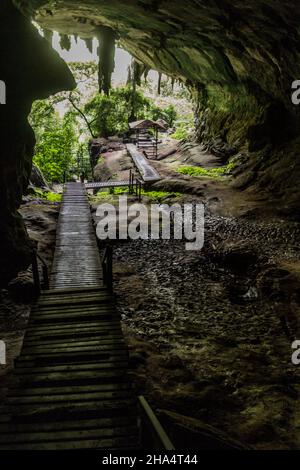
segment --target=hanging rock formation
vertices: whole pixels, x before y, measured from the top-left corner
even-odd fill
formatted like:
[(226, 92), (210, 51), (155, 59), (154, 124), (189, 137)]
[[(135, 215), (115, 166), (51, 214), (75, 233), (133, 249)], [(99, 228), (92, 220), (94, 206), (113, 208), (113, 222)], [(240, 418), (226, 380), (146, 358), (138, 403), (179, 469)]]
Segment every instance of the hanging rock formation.
[(99, 40), (98, 54), (99, 58), (99, 69), (98, 74), (99, 92), (104, 92), (107, 96), (111, 87), (111, 79), (115, 66), (115, 47), (116, 35), (113, 29), (105, 26), (101, 26), (97, 31), (97, 36)]

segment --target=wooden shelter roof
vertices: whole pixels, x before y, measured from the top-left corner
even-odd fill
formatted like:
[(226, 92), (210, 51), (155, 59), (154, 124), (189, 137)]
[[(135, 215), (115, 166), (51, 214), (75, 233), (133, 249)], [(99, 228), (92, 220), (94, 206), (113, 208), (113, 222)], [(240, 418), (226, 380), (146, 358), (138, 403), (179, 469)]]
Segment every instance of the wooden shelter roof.
[(131, 129), (133, 130), (138, 129), (142, 129), (155, 128), (163, 130), (165, 130), (164, 126), (162, 126), (159, 122), (149, 119), (144, 119), (142, 120), (141, 120), (129, 123), (130, 130)]

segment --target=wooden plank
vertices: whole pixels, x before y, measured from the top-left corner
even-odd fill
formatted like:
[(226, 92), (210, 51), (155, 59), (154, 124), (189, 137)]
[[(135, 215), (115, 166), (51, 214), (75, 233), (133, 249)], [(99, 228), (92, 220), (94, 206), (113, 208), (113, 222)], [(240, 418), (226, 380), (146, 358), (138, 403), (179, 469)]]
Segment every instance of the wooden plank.
[(119, 427), (81, 430), (74, 430), (63, 431), (58, 430), (54, 432), (34, 432), (18, 434), (11, 433), (9, 434), (0, 434), (0, 446), (6, 443), (27, 443), (50, 442), (65, 442), (74, 440), (97, 439), (101, 439), (111, 437), (118, 437), (132, 435), (136, 435), (136, 428), (132, 426), (130, 427), (127, 426)]
[(108, 303), (103, 303), (80, 305), (75, 304), (70, 306), (66, 305), (56, 306), (44, 306), (44, 308), (37, 309), (37, 308), (33, 309), (32, 314), (43, 315), (44, 313), (61, 312), (72, 312), (101, 311), (106, 311), (108, 310), (115, 311), (114, 304), (106, 302)]
[(73, 430), (98, 429), (128, 426), (134, 426), (136, 422), (136, 417), (134, 416), (122, 416), (111, 418), (96, 419), (68, 421), (59, 421), (39, 423), (0, 423), (0, 433), (14, 433), (36, 431), (36, 432), (59, 431)]
[[(112, 341), (117, 340), (123, 340), (123, 336), (120, 330), (117, 334), (94, 335), (92, 338), (90, 334), (86, 335), (79, 335), (75, 337), (64, 337), (62, 342), (60, 338), (54, 338), (50, 339), (48, 338), (43, 340), (42, 343), (43, 347), (47, 346), (54, 347), (58, 346), (63, 344), (63, 347), (81, 344), (87, 345), (88, 344), (102, 344), (105, 340), (105, 345), (108, 340)], [(26, 347), (33, 347), (41, 345), (41, 341), (36, 339), (30, 341), (28, 338), (26, 341)]]
[(42, 336), (48, 332), (49, 332), (49, 336), (62, 333), (67, 333), (70, 331), (74, 330), (75, 334), (78, 331), (89, 331), (87, 330), (95, 331), (95, 330), (100, 332), (112, 329), (121, 329), (120, 322), (117, 320), (113, 321), (95, 321), (87, 323), (85, 322), (60, 323), (59, 325), (54, 324), (44, 325), (34, 326), (36, 327), (30, 326), (27, 330), (27, 335), (34, 336)]
[(31, 375), (29, 374), (19, 375), (19, 382), (22, 387), (25, 384), (50, 384), (58, 386), (58, 384), (63, 385), (67, 385), (71, 383), (81, 385), (85, 383), (89, 383), (94, 384), (99, 383), (120, 382), (124, 381), (127, 378), (124, 372), (108, 370), (103, 372), (101, 371), (73, 371), (67, 374), (58, 372), (45, 374), (40, 373)]
[(101, 286), (97, 287), (93, 287), (89, 288), (83, 287), (78, 289), (68, 288), (55, 289), (43, 291), (42, 290), (40, 298), (55, 296), (64, 295), (62, 296), (67, 295), (70, 293), (91, 293), (101, 291), (105, 291), (106, 289), (105, 287)]
[(92, 402), (98, 401), (129, 398), (132, 396), (132, 389), (122, 391), (96, 392), (62, 395), (44, 395), (13, 397), (9, 396), (7, 399), (7, 403), (10, 405), (23, 405), (34, 404), (38, 405), (46, 403), (46, 404), (55, 403), (65, 403), (78, 401), (76, 402), (94, 401)]
[(74, 313), (70, 313), (54, 314), (47, 314), (35, 317), (32, 321), (33, 321), (37, 324), (39, 324), (56, 321), (56, 322), (60, 322), (64, 323), (67, 319), (70, 321), (74, 321), (78, 322), (78, 320), (83, 321), (88, 321), (92, 320), (93, 321), (100, 318), (104, 320), (108, 320), (113, 318), (113, 314), (107, 313), (108, 314), (98, 312), (85, 314), (81, 313)]
[(92, 349), (83, 351), (74, 349), (68, 352), (64, 351), (63, 357), (61, 351), (57, 352), (48, 351), (41, 353), (33, 355), (22, 354), (18, 359), (18, 362), (27, 361), (36, 361), (36, 363), (41, 363), (46, 360), (55, 362), (60, 360), (65, 362), (70, 361), (81, 361), (81, 357), (85, 361), (89, 355), (90, 359), (88, 360), (100, 360), (99, 356), (108, 359), (112, 357), (124, 355), (128, 356), (127, 350), (123, 348), (119, 349), (118, 348), (105, 350), (101, 351), (95, 350), (95, 348), (90, 348)]
[(124, 338), (120, 338), (116, 339), (107, 340), (99, 341), (93, 341), (77, 342), (69, 344), (58, 343), (54, 345), (27, 345), (25, 344), (22, 350), (22, 354), (37, 354), (45, 352), (60, 352), (62, 353), (75, 350), (79, 350), (83, 351), (87, 349), (101, 350), (107, 348), (116, 349), (120, 349), (125, 348)]
[(81, 331), (72, 332), (53, 335), (46, 334), (37, 336), (26, 336), (26, 345), (33, 345), (43, 343), (44, 345), (49, 344), (53, 344), (56, 342), (62, 342), (62, 340), (72, 343), (88, 338), (93, 340), (111, 337), (117, 338), (118, 337), (123, 337), (122, 333), (120, 329), (110, 330), (100, 331), (96, 331), (89, 329), (87, 332)]
[(41, 309), (45, 308), (54, 307), (65, 306), (80, 305), (87, 306), (91, 304), (100, 305), (112, 302), (112, 297), (106, 294), (102, 294), (102, 295), (86, 297), (80, 296), (76, 298), (72, 297), (71, 295), (69, 299), (65, 299), (53, 300), (49, 301), (47, 300), (38, 302), (37, 307)]
[(61, 372), (68, 373), (74, 371), (100, 371), (108, 369), (112, 371), (116, 369), (121, 370), (128, 368), (128, 361), (122, 360), (109, 361), (102, 363), (96, 363), (70, 364), (48, 365), (44, 365), (29, 367), (18, 367), (15, 371), (17, 375), (36, 374), (45, 374), (50, 373)]
[(73, 450), (96, 449), (128, 449), (132, 448), (133, 449), (137, 448), (138, 438), (137, 434), (133, 436), (119, 437), (111, 439), (97, 439), (91, 440), (89, 439), (81, 441), (79, 440), (75, 441), (59, 442), (53, 442), (45, 443), (41, 442), (37, 443), (32, 443), (4, 444), (0, 445), (0, 450), (41, 450), (45, 451), (50, 450)]
[(87, 322), (75, 323), (61, 323), (58, 325), (51, 323), (48, 325), (43, 327), (43, 325), (28, 329), (27, 332), (26, 337), (32, 337), (37, 336), (41, 337), (45, 336), (50, 337), (54, 337), (57, 335), (61, 335), (65, 334), (68, 335), (72, 334), (77, 335), (75, 334), (95, 333), (101, 335), (111, 331), (122, 331), (120, 323), (117, 318), (115, 321), (108, 321), (104, 322), (100, 321), (85, 323)]
[(74, 386), (46, 387), (23, 388), (11, 389), (8, 396), (26, 396), (45, 395), (50, 394), (53, 396), (67, 396), (70, 394), (76, 394), (92, 392), (122, 391), (131, 390), (132, 388), (130, 383), (126, 382), (115, 383), (101, 384), (91, 384), (83, 385), (79, 386), (75, 385)]
[(55, 416), (59, 416), (62, 420), (66, 417), (81, 415), (86, 412), (86, 416), (88, 415), (100, 416), (107, 417), (114, 413), (125, 415), (130, 415), (137, 401), (132, 398), (125, 398), (127, 399), (107, 400), (100, 401), (92, 400), (85, 402), (60, 403), (48, 404), (41, 403), (38, 408), (33, 404), (23, 405), (22, 407), (6, 404), (6, 412), (18, 418), (21, 422), (25, 419), (27, 420), (44, 421)]

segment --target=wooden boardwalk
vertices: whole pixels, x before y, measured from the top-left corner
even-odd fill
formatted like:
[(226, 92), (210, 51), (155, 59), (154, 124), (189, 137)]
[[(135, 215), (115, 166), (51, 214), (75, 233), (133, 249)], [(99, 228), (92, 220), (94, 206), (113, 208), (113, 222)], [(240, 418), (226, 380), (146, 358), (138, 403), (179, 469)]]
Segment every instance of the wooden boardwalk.
[(161, 178), (157, 171), (153, 168), (149, 161), (137, 148), (134, 144), (126, 144), (126, 148), (138, 170), (144, 182), (147, 183), (159, 181)]
[[(121, 181), (113, 181), (95, 182), (91, 182), (85, 183), (86, 190), (87, 189), (99, 189), (112, 188), (123, 187), (127, 187), (131, 184), (129, 183), (131, 182), (123, 180)], [(135, 180), (133, 183), (135, 184)]]
[(127, 375), (127, 352), (113, 298), (102, 285), (100, 274), (101, 266), (88, 203), (83, 186), (79, 183), (66, 184), (58, 225), (56, 249), (49, 290), (43, 292), (32, 310), (20, 357), (16, 361), (12, 385), (0, 414), (0, 450), (7, 449), (11, 450), (24, 449), (32, 450), (65, 449), (132, 449), (138, 447), (137, 401), (133, 394)]
[(89, 204), (87, 198), (84, 186), (79, 183), (68, 183), (66, 187), (63, 195), (56, 236), (56, 246), (50, 282), (50, 288), (54, 289), (72, 287), (93, 287), (101, 286), (102, 269), (98, 252), (96, 239), (91, 217)]

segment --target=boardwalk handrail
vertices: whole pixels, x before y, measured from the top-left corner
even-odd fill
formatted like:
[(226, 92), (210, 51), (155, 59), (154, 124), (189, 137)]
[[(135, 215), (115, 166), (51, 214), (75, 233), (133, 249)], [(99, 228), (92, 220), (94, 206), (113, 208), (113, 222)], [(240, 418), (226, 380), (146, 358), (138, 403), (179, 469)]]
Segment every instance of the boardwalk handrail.
[(103, 278), (103, 282), (106, 287), (111, 291), (113, 290), (113, 250), (111, 245), (107, 245), (105, 248), (102, 260)]
[(126, 144), (126, 148), (132, 159), (144, 183), (150, 183), (158, 181), (162, 178), (158, 173), (152, 166), (149, 161), (138, 149), (135, 145), (131, 144)]
[(136, 189), (136, 196), (137, 196), (139, 201), (141, 201), (141, 197), (142, 189), (144, 183), (143, 182), (140, 178), (136, 177), (135, 183)]
[(49, 281), (48, 268), (46, 263), (36, 250), (32, 250), (32, 270), (34, 285), (35, 290), (37, 294), (40, 294), (41, 290), (40, 273), (39, 275), (38, 261), (40, 261), (42, 265), (43, 284), (43, 288), (46, 290), (50, 289), (49, 288)]
[(139, 407), (141, 412), (140, 433), (140, 440), (143, 447), (148, 449), (161, 450), (175, 450), (175, 448), (161, 424), (147, 401), (144, 396), (138, 396), (139, 403)]
[(132, 170), (130, 168), (129, 177), (129, 194), (132, 194), (134, 190), (133, 188), (134, 186), (134, 174)]

